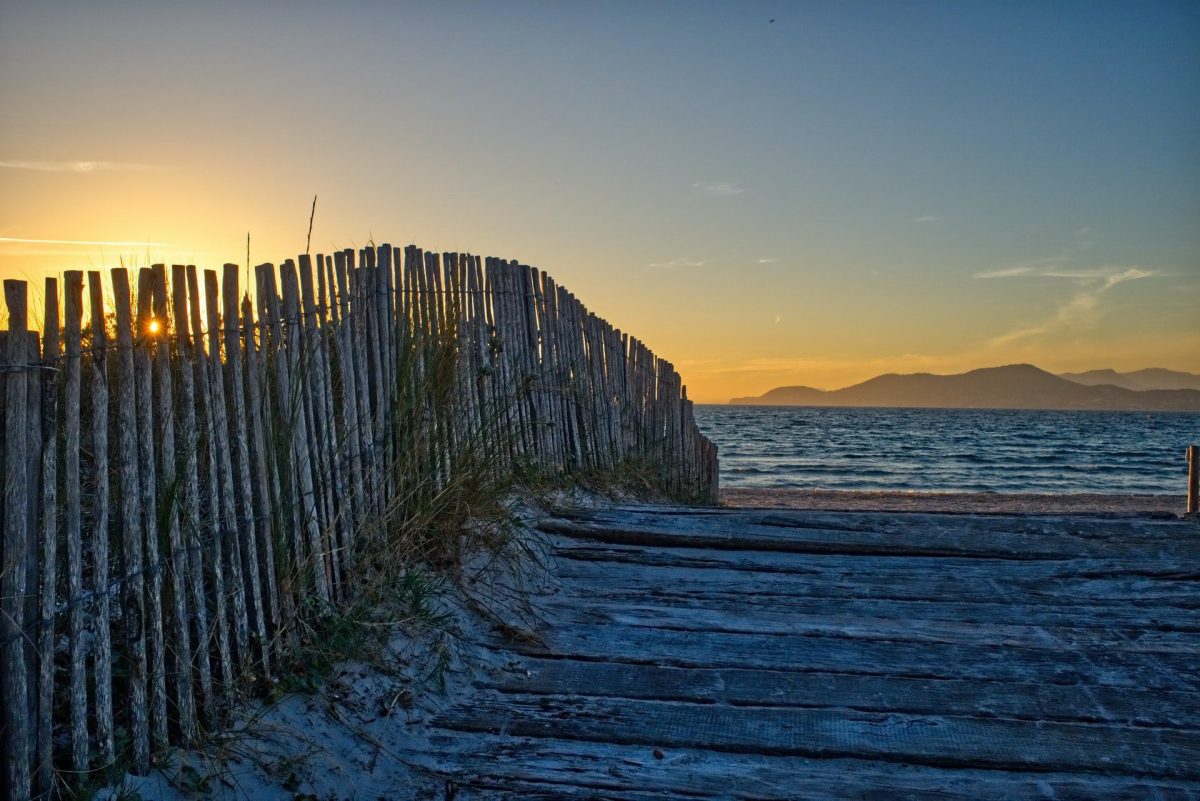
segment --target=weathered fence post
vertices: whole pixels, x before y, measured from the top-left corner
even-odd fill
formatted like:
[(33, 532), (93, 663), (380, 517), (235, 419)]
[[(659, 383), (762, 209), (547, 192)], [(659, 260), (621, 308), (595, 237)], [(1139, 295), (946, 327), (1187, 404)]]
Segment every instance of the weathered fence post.
[(0, 578), (0, 685), (5, 701), (2, 705), (4, 775), (10, 801), (21, 801), (31, 795), (31, 715), (23, 628), (28, 550), (29, 503), (27, 399), (29, 365), (32, 354), (27, 354), (27, 285), (24, 281), (4, 280), (4, 290), (9, 319), (4, 352), (5, 408), (3, 571)]
[(37, 652), (38, 664), (36, 742), (37, 786), (40, 795), (49, 795), (53, 782), (52, 739), (52, 710), (54, 691), (54, 655), (55, 613), (57, 602), (57, 552), (59, 515), (57, 493), (58, 477), (58, 390), (60, 371), (60, 334), (57, 278), (47, 278), (45, 285), (45, 313), (43, 319), (42, 367), (47, 374), (43, 377), (41, 397), (36, 400), (42, 405), (42, 423), (38, 448), (41, 455), (41, 511), (40, 552), (34, 557), (40, 567)]
[(64, 462), (64, 494), (66, 503), (67, 591), (69, 610), (70, 699), (72, 768), (80, 772), (87, 769), (88, 758), (85, 659), (83, 636), (84, 626), (84, 608), (81, 602), (83, 567), (81, 532), (81, 490), (80, 478), (81, 422), (81, 360), (83, 275), (81, 271), (68, 271), (65, 275), (64, 298), (65, 361), (64, 427), (65, 431)]
[(115, 757), (112, 687), (112, 647), (110, 626), (109, 565), (109, 417), (108, 413), (109, 401), (107, 362), (108, 338), (106, 331), (102, 277), (98, 271), (88, 271), (91, 333), (92, 424), (91, 435), (94, 506), (92, 526), (93, 570), (92, 586), (97, 592), (96, 613), (93, 618), (96, 739), (99, 746), (101, 762), (110, 764)]
[(150, 740), (147, 701), (147, 656), (144, 614), (141, 520), (139, 507), (138, 432), (134, 393), (136, 384), (133, 348), (133, 327), (128, 270), (116, 267), (111, 273), (114, 294), (118, 369), (118, 432), (120, 475), (121, 581), (121, 601), (127, 645), (129, 731), (132, 738), (134, 770), (142, 774), (150, 767)]

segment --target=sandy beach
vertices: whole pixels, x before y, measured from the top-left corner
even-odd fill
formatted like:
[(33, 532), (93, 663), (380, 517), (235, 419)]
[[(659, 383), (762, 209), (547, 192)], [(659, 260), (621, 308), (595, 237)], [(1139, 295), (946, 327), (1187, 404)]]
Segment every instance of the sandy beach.
[(779, 508), (842, 511), (876, 511), (1002, 514), (1084, 514), (1165, 516), (1183, 514), (1186, 507), (1185, 495), (1151, 494), (1103, 494), (947, 493), (892, 491), (843, 491), (789, 488), (722, 488), (720, 495), (723, 506), (746, 508)]

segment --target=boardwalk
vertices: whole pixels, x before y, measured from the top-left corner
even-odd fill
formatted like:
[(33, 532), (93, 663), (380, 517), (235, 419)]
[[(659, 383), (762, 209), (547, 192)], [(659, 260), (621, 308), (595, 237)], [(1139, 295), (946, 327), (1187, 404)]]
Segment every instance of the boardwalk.
[(494, 670), (434, 719), (437, 762), (454, 775), (458, 798), (963, 798), (1200, 798), (1200, 525), (1160, 520), (662, 509), (640, 507), (547, 521), (560, 585), (542, 600), (542, 634), (494, 644)]

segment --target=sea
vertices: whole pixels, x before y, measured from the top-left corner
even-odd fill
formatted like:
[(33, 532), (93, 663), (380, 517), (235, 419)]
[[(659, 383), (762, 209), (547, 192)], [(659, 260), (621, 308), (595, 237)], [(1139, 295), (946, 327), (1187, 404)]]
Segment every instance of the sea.
[(729, 405), (697, 405), (694, 415), (701, 430), (718, 445), (723, 487), (1022, 493), (1185, 494), (1187, 481), (1186, 445), (1200, 443), (1200, 413), (733, 406)]

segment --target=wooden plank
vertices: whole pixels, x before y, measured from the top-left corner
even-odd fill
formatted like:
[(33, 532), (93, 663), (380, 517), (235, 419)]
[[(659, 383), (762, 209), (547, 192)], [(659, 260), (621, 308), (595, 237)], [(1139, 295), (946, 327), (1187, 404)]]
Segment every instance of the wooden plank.
[[(724, 531), (706, 527), (703, 517), (690, 517), (673, 527), (640, 525), (630, 521), (619, 527), (606, 522), (547, 520), (538, 525), (545, 532), (615, 544), (698, 547), (731, 550), (872, 555), (906, 555), (936, 557), (972, 557), (1020, 560), (1073, 558), (1082, 553), (1104, 554), (1108, 558), (1140, 558), (1147, 555), (1160, 559), (1195, 560), (1200, 557), (1200, 541), (1166, 532), (1148, 551), (1146, 542), (1082, 539), (1069, 536), (1033, 536), (995, 531), (985, 532), (933, 526), (923, 531), (879, 531), (871, 529), (838, 530), (836, 526), (784, 528), (748, 524), (732, 530), (726, 522)], [(1182, 531), (1185, 523), (1176, 523), (1174, 531)]]
[(105, 306), (100, 271), (88, 271), (91, 338), (91, 399), (92, 421), (90, 441), (92, 456), (93, 505), (90, 543), (92, 548), (93, 566), (92, 589), (96, 596), (96, 605), (92, 625), (95, 641), (92, 651), (94, 662), (96, 740), (98, 745), (100, 761), (109, 765), (115, 757), (114, 724), (112, 697), (112, 648), (110, 624), (111, 610), (109, 587), (109, 506), (110, 502), (108, 416), (109, 402), (107, 358), (109, 343), (105, 322)]
[(1131, 737), (1110, 726), (1040, 722), (1033, 737), (1027, 723), (1009, 720), (897, 714), (872, 714), (841, 710), (730, 707), (622, 699), (506, 695), (476, 697), (470, 707), (451, 710), (435, 719), (435, 725), (461, 731), (504, 732), (517, 737), (547, 737), (663, 748), (700, 748), (727, 752), (822, 758), (859, 758), (947, 768), (988, 768), (1032, 772), (1077, 772), (1194, 780), (1200, 778), (1200, 740), (1193, 732), (1159, 729), (1150, 736)]
[[(82, 526), (81, 496), (84, 491), (80, 477), (82, 389), (82, 329), (83, 273), (75, 270), (64, 273), (64, 396), (63, 400), (64, 454), (63, 492), (65, 501), (64, 518), (64, 536), (67, 552), (67, 578), (69, 677), (70, 742), (71, 768), (78, 772), (86, 771), (89, 761), (89, 750), (87, 720), (86, 661), (84, 606), (82, 602), (84, 565), (81, 534)], [(93, 538), (106, 536), (106, 532), (92, 531)]]
[(1195, 596), (1194, 579), (1124, 577), (1111, 579), (1078, 577), (1047, 578), (1011, 576), (1000, 570), (984, 585), (948, 570), (931, 566), (928, 575), (898, 571), (888, 574), (883, 564), (875, 577), (816, 568), (807, 574), (757, 573), (709, 568), (623, 565), (617, 572), (601, 562), (565, 560), (560, 563), (560, 579), (589, 584), (606, 577), (605, 589), (668, 586), (674, 591), (687, 590), (707, 592), (740, 591), (764, 596), (789, 597), (867, 597), (903, 601), (932, 601), (951, 596), (967, 602), (985, 602), (1002, 596), (1013, 602), (1023, 598), (1038, 603), (1074, 607), (1085, 601), (1096, 604), (1126, 604), (1130, 606), (1187, 609), (1200, 608), (1200, 601)]
[[(1009, 625), (1061, 626), (1082, 628), (1128, 627), (1165, 632), (1200, 632), (1193, 613), (1186, 610), (1145, 607), (1132, 608), (1124, 605), (1098, 605), (1085, 609), (1066, 605), (1050, 606), (999, 597), (986, 602), (962, 602), (951, 598), (927, 600), (907, 600), (830, 596), (776, 596), (754, 598), (753, 608), (758, 612), (818, 616), (832, 620), (861, 618), (936, 621)], [(675, 607), (719, 610), (736, 613), (747, 608), (746, 594), (732, 587), (721, 591), (701, 590), (678, 590), (665, 586), (653, 590), (591, 587), (586, 596), (598, 604), (658, 604)]]
[(171, 645), (175, 707), (173, 720), (177, 723), (185, 742), (193, 741), (197, 733), (192, 684), (192, 646), (190, 633), (191, 617), (188, 600), (189, 588), (188, 558), (184, 550), (180, 519), (181, 496), (178, 491), (175, 404), (174, 399), (166, 277), (165, 265), (159, 264), (152, 267), (153, 318), (156, 322), (154, 365), (160, 438), (156, 448), (162, 489), (167, 506), (163, 513), (166, 520), (168, 554), (165, 560), (169, 568), (171, 609), (174, 635)]
[[(297, 627), (298, 602), (305, 591), (300, 519), (302, 506), (294, 461), (293, 441), (295, 421), (295, 411), (280, 301), (277, 291), (274, 264), (264, 263), (256, 266), (257, 303), (264, 345), (272, 354), (274, 380), (272, 388), (274, 402), (265, 407), (263, 415), (272, 442), (277, 442), (276, 458), (279, 463), (271, 475), (278, 488), (276, 513), (277, 525), (281, 532), (277, 547), (279, 558), (275, 564), (279, 583), (281, 624), (288, 647), (295, 647), (300, 642)], [(264, 393), (269, 389), (264, 378)]]
[(178, 356), (180, 425), (178, 441), (181, 448), (180, 506), (181, 528), (181, 543), (187, 564), (188, 588), (192, 618), (189, 622), (195, 629), (195, 665), (199, 676), (202, 704), (209, 725), (216, 725), (216, 704), (210, 660), (210, 630), (207, 604), (204, 588), (204, 574), (198, 462), (199, 436), (196, 419), (196, 400), (194, 374), (197, 357), (191, 333), (187, 300), (186, 271), (184, 265), (172, 265), (172, 306)]
[(3, 571), (0, 581), (0, 685), (4, 692), (3, 719), (4, 776), (9, 798), (18, 801), (30, 796), (32, 791), (31, 759), (33, 755), (31, 724), (33, 717), (28, 706), (29, 684), (25, 653), (25, 633), (22, 626), (26, 593), (26, 564), (28, 559), (29, 503), (28, 449), (27, 400), (29, 364), (38, 356), (27, 352), (28, 338), (27, 284), (23, 281), (5, 279), (4, 290), (8, 313), (8, 327), (5, 339), (5, 452)]
[[(292, 441), (293, 462), (299, 489), (298, 521), (307, 539), (308, 555), (302, 565), (311, 575), (318, 599), (327, 604), (331, 598), (320, 529), (317, 513), (317, 501), (313, 473), (313, 462), (310, 451), (310, 437), (308, 421), (303, 411), (302, 398), (296, 393), (291, 397), (296, 406), (293, 410)], [(301, 343), (302, 339), (297, 275), (294, 264), (288, 260), (281, 269), (281, 280), (283, 292), (283, 318), (287, 325), (288, 336), (287, 355), (289, 375), (298, 377), (300, 373)]]
[(233, 474), (226, 386), (221, 348), (222, 330), (219, 308), (220, 296), (215, 270), (204, 270), (210, 372), (209, 377), (210, 419), (216, 471), (216, 511), (220, 524), (217, 546), (224, 566), (233, 624), (232, 629), (236, 646), (236, 665), (242, 669), (250, 669), (253, 657), (251, 651), (251, 611), (246, 607), (247, 579), (242, 570), (239, 524)]
[(589, 582), (603, 576), (608, 587), (657, 589), (665, 584), (675, 590), (716, 590), (741, 587), (743, 592), (776, 596), (800, 596), (872, 597), (882, 599), (916, 600), (952, 597), (962, 601), (986, 602), (999, 596), (1033, 600), (1041, 604), (1081, 605), (1086, 603), (1189, 608), (1200, 607), (1194, 588), (1196, 579), (1188, 575), (1126, 576), (1107, 578), (1100, 574), (1073, 574), (1069, 567), (1045, 576), (1005, 568), (1012, 562), (996, 560), (993, 572), (968, 565), (938, 565), (925, 558), (926, 570), (906, 564), (890, 566), (890, 558), (861, 557), (861, 568), (845, 568), (845, 561), (828, 567), (821, 564), (822, 557), (814, 556), (809, 571), (794, 574), (666, 565), (611, 564), (570, 559), (559, 562), (560, 578)]
[(1139, 688), (946, 679), (922, 679), (893, 676), (703, 667), (690, 668), (617, 662), (524, 658), (511, 669), (477, 679), (478, 686), (507, 693), (532, 695), (587, 696), (760, 707), (769, 706), (823, 708), (840, 708), (870, 712), (890, 712), (1020, 720), (1101, 723), (1125, 727), (1200, 729), (1200, 693)]
[(342, 285), (341, 272), (338, 276), (339, 288), (349, 301), (349, 308), (344, 307), (343, 320), (349, 320), (352, 327), (347, 336), (354, 376), (355, 396), (351, 399), (357, 404), (356, 417), (360, 440), (359, 451), (362, 462), (365, 510), (371, 514), (377, 514), (382, 510), (381, 499), (377, 491), (382, 474), (376, 449), (377, 435), (372, 414), (369, 375), (367, 367), (368, 359), (366, 351), (369, 346), (369, 328), (362, 284), (363, 280), (361, 272), (354, 267), (352, 249), (342, 253), (347, 275), (346, 287)]
[(115, 308), (118, 402), (118, 450), (120, 485), (121, 576), (121, 610), (128, 651), (125, 667), (127, 671), (129, 730), (132, 743), (134, 771), (141, 772), (148, 770), (150, 761), (150, 731), (147, 686), (147, 656), (143, 569), (142, 522), (139, 506), (141, 493), (139, 477), (138, 428), (135, 394), (137, 383), (134, 361), (134, 333), (128, 271), (124, 268), (114, 268), (111, 272)]
[(157, 339), (157, 327), (153, 328), (152, 297), (153, 273), (152, 268), (141, 268), (138, 275), (137, 312), (133, 334), (136, 385), (137, 449), (140, 494), (139, 507), (142, 528), (145, 578), (145, 602), (149, 617), (146, 626), (149, 642), (148, 678), (151, 712), (152, 751), (158, 752), (167, 745), (167, 711), (165, 637), (162, 604), (162, 574), (159, 555), (159, 523), (158, 501), (160, 490), (157, 482), (156, 455), (158, 434), (154, 417), (153, 366), (153, 353)]
[(975, 581), (982, 581), (998, 575), (1041, 580), (1068, 578), (1100, 580), (1115, 578), (1168, 582), (1193, 581), (1200, 577), (1200, 571), (1191, 565), (1146, 552), (1142, 557), (1108, 558), (1103, 552), (1096, 556), (1086, 553), (1060, 559), (1032, 560), (997, 560), (985, 557), (950, 557), (939, 559), (903, 555), (872, 557), (834, 553), (803, 553), (696, 548), (685, 546), (641, 546), (590, 542), (560, 537), (554, 542), (556, 557), (574, 562), (613, 563), (618, 570), (621, 565), (745, 572), (756, 576), (853, 575), (861, 574), (902, 576), (941, 574), (970, 575)]
[(1062, 801), (1095, 801), (1099, 798), (1188, 800), (1200, 797), (1197, 782), (1116, 775), (988, 770), (976, 768), (949, 769), (871, 760), (792, 757), (556, 739), (447, 732), (437, 739), (442, 750), (429, 755), (413, 754), (418, 765), (445, 775), (462, 788), (489, 790), (488, 799), (598, 799), (731, 798), (761, 801), (839, 801), (852, 798), (887, 799), (891, 801), (1010, 801), (1017, 798)]
[[(319, 256), (317, 275), (319, 282), (319, 295), (313, 308), (315, 339), (315, 356), (319, 378), (319, 400), (321, 405), (322, 445), (332, 500), (333, 519), (328, 531), (332, 542), (331, 557), (336, 567), (336, 574), (340, 583), (346, 582), (350, 545), (350, 528), (353, 524), (353, 515), (349, 498), (344, 439), (338, 428), (338, 411), (335, 405), (333, 391), (334, 383), (331, 354), (335, 347), (325, 294), (323, 258)], [(311, 283), (307, 293), (311, 294)]]
[(949, 678), (1073, 684), (1078, 683), (1122, 687), (1140, 686), (1189, 691), (1200, 689), (1200, 669), (1187, 654), (1164, 653), (1150, 654), (1097, 651), (1053, 651), (950, 644), (891, 642), (840, 636), (787, 636), (696, 631), (652, 630), (628, 626), (577, 623), (549, 633), (545, 645), (518, 642), (512, 648), (522, 654), (688, 667), (741, 667), (783, 670), (883, 674), (916, 678)]
[(383, 417), (385, 390), (381, 357), (382, 337), (379, 300), (380, 296), (376, 248), (372, 245), (363, 251), (364, 257), (358, 274), (361, 281), (361, 295), (368, 370), (372, 415), (372, 423), (375, 435), (372, 442), (379, 464), (385, 464), (383, 448), (385, 424)]
[[(225, 371), (229, 412), (232, 420), (229, 454), (233, 470), (232, 482), (237, 518), (236, 541), (248, 604), (249, 625), (264, 675), (271, 676), (271, 654), (266, 622), (268, 615), (264, 602), (264, 576), (260, 573), (258, 519), (255, 508), (251, 474), (254, 469), (250, 459), (245, 382), (239, 307), (238, 265), (230, 263), (223, 266), (222, 290), (225, 355)], [(215, 289), (216, 275), (210, 285)]]
[[(256, 492), (252, 500), (259, 541), (258, 553), (263, 584), (262, 595), (266, 611), (268, 631), (272, 638), (279, 633), (281, 624), (279, 589), (275, 566), (276, 543), (283, 540), (282, 535), (276, 533), (280, 516), (277, 510), (281, 497), (276, 460), (267, 448), (266, 421), (271, 413), (264, 392), (266, 377), (264, 365), (265, 335), (261, 351), (254, 341), (255, 323), (250, 299), (247, 293), (242, 299), (241, 310), (243, 347), (246, 357), (246, 414), (249, 422), (250, 436), (249, 440)], [(264, 323), (263, 334), (267, 330)]]
[(214, 600), (212, 618), (216, 623), (217, 657), (220, 668), (221, 692), (226, 705), (232, 704), (234, 687), (233, 662), (223, 553), (225, 539), (218, 473), (217, 452), (217, 433), (212, 391), (212, 374), (219, 370), (219, 364), (211, 364), (205, 352), (204, 333), (200, 313), (200, 296), (197, 272), (194, 265), (186, 265), (189, 322), (193, 339), (193, 350), (196, 356), (196, 382), (199, 417), (198, 431), (203, 433), (205, 465), (202, 496), (207, 524), (207, 547), (202, 554), (213, 589), (212, 596)]
[(325, 555), (326, 571), (330, 575), (331, 596), (339, 599), (343, 579), (337, 530), (339, 523), (334, 489), (336, 470), (332, 445), (334, 439), (330, 427), (330, 419), (325, 406), (325, 392), (326, 374), (322, 338), (324, 333), (317, 327), (317, 311), (311, 259), (305, 254), (299, 257), (299, 274), (301, 294), (304, 388), (303, 397), (309, 432), (322, 534), (322, 551)]
[[(390, 294), (393, 249), (390, 244), (384, 243), (375, 248), (376, 260), (371, 281), (373, 293), (374, 319), (376, 326), (375, 347), (378, 353), (379, 369), (379, 425), (383, 434), (378, 441), (383, 465), (394, 465), (393, 420), (392, 416), (395, 394), (394, 363), (391, 345), (393, 339)], [(395, 492), (393, 473), (389, 470), (380, 488), (386, 500), (390, 500)]]
[(360, 426), (358, 411), (354, 340), (355, 330), (352, 320), (348, 319), (350, 313), (345, 254), (338, 252), (333, 257), (338, 289), (338, 302), (334, 307), (341, 322), (335, 322), (339, 373), (341, 380), (340, 408), (344, 437), (345, 458), (349, 468), (351, 506), (353, 513), (349, 528), (352, 533), (363, 519), (366, 513), (363, 482), (364, 478), (364, 432)]
[(1040, 541), (1069, 542), (1084, 550), (1107, 543), (1133, 542), (1155, 544), (1169, 539), (1186, 524), (1176, 519), (1128, 516), (952, 514), (922, 513), (833, 512), (817, 510), (713, 509), (631, 504), (588, 512), (587, 518), (597, 523), (613, 520), (674, 530), (684, 527), (716, 532), (741, 532), (747, 529), (756, 533), (798, 536), (806, 530), (830, 532), (861, 532), (905, 538), (924, 536), (944, 530), (952, 533), (967, 530), (991, 537), (998, 535), (1025, 537), (1024, 544), (1035, 544)]
[[(1071, 619), (1070, 609), (1064, 617), (1068, 622), (1055, 625), (1025, 621), (1013, 623), (972, 620), (927, 620), (890, 610), (884, 602), (873, 608), (874, 616), (863, 609), (858, 615), (835, 615), (816, 606), (817, 613), (797, 609), (781, 611), (751, 605), (728, 609), (655, 602), (651, 599), (611, 602), (592, 593), (574, 594), (539, 603), (539, 609), (565, 623), (575, 621), (678, 630), (798, 636), (837, 636), (895, 642), (930, 642), (1054, 650), (1079, 648), (1154, 653), (1188, 653), (1196, 648), (1197, 631), (1173, 631), (1151, 626), (1142, 620), (1138, 625), (1099, 625), (1080, 609), (1078, 622)], [(1190, 615), (1181, 612), (1178, 616), (1185, 626)]]
[(58, 453), (59, 449), (58, 392), (63, 365), (60, 344), (60, 321), (57, 278), (47, 277), (45, 284), (41, 365), (46, 373), (41, 382), (42, 423), (37, 450), (40, 454), (41, 490), (40, 517), (41, 521), (39, 563), (40, 575), (37, 641), (38, 673), (36, 707), (36, 756), (37, 774), (36, 785), (42, 794), (50, 793), (53, 785), (53, 758), (52, 717), (55, 683), (54, 656), (56, 612), (57, 608), (59, 514), (58, 493)]

